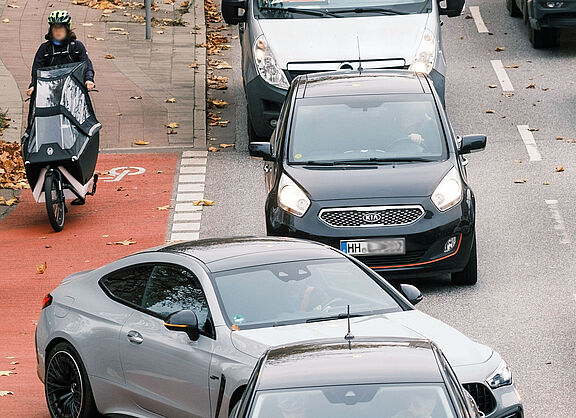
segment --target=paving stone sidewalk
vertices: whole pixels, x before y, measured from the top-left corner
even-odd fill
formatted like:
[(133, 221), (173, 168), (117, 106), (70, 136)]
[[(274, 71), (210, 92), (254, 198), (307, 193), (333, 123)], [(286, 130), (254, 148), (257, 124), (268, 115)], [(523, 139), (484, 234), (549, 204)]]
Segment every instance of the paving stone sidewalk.
[[(0, 109), (8, 109), (12, 127), (3, 139), (18, 140), (23, 130), (22, 120), (26, 120), (27, 104), (22, 103), (30, 78), (30, 70), (34, 55), (47, 30), (47, 17), (52, 10), (68, 9), (73, 17), (73, 25), (79, 40), (85, 44), (95, 67), (97, 92), (92, 95), (98, 118), (102, 123), (101, 148), (111, 150), (139, 148), (152, 150), (157, 147), (184, 147), (205, 148), (206, 142), (205, 49), (197, 46), (205, 42), (204, 8), (202, 0), (191, 1), (187, 10), (181, 9), (182, 0), (169, 4), (160, 4), (152, 16), (159, 20), (181, 18), (186, 26), (157, 26), (152, 29), (152, 41), (145, 41), (145, 26), (130, 15), (144, 16), (143, 9), (115, 9), (113, 13), (105, 13), (101, 10), (72, 4), (69, 0), (0, 0), (0, 22), (8, 18), (9, 23), (0, 23)], [(165, 125), (176, 122), (180, 125), (171, 135)], [(137, 140), (146, 140), (150, 144), (144, 147), (133, 144)], [(112, 54), (116, 59), (105, 59), (106, 54)], [(198, 63), (198, 68), (188, 68), (191, 63)], [(166, 103), (167, 98), (175, 98), (175, 103)], [(122, 27), (122, 31), (109, 30)]]

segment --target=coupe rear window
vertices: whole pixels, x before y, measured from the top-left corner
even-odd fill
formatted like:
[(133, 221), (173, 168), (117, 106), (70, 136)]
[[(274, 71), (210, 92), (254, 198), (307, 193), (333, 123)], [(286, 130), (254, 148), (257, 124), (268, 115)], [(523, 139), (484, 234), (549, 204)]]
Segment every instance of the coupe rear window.
[(355, 96), (324, 97), (297, 99), (290, 133), (289, 148), (289, 162), (299, 164), (318, 162), (364, 161), (368, 160), (379, 161), (434, 161), (446, 158), (446, 141), (434, 102), (426, 95), (412, 95), (408, 97), (369, 95)]

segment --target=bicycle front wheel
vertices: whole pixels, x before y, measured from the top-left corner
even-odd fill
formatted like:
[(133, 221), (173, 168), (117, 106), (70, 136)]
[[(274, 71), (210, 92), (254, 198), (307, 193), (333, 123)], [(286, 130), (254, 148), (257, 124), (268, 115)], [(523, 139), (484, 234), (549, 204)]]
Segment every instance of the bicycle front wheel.
[(63, 229), (65, 220), (65, 202), (63, 189), (60, 174), (55, 172), (48, 172), (45, 177), (44, 184), (44, 188), (46, 208), (49, 220), (51, 225), (56, 232), (59, 232)]

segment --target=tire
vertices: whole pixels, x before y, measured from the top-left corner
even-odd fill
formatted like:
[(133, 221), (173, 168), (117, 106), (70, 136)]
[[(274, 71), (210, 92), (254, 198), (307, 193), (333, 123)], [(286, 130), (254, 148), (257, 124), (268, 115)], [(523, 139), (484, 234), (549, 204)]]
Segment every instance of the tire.
[(529, 24), (528, 28), (529, 34), (529, 39), (532, 47), (536, 49), (545, 48), (551, 47), (555, 45), (557, 40), (557, 29), (553, 28), (543, 28), (539, 30), (534, 29)]
[(506, 7), (510, 16), (513, 17), (520, 17), (523, 15), (522, 11), (518, 6), (516, 2), (516, 0), (506, 0)]
[(100, 416), (95, 404), (91, 388), (85, 368), (77, 352), (69, 343), (61, 342), (52, 349), (47, 358), (45, 385), (45, 395), (49, 411), (52, 418), (87, 418)]
[(64, 226), (66, 209), (64, 195), (61, 182), (60, 177), (52, 172), (46, 174), (44, 181), (44, 191), (47, 214), (50, 222), (55, 232), (61, 232)]
[(474, 238), (473, 244), (471, 250), (469, 259), (467, 264), (463, 271), (455, 273), (452, 273), (451, 280), (453, 285), (476, 285), (478, 276), (477, 263), (477, 255), (476, 238)]

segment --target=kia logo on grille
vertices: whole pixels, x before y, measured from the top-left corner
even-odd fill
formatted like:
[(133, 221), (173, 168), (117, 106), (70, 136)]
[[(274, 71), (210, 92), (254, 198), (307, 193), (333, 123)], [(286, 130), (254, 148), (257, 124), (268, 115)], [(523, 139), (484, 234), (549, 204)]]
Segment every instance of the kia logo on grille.
[(362, 219), (366, 222), (370, 223), (374, 223), (378, 222), (382, 219), (382, 215), (380, 213), (371, 212), (363, 214)]

